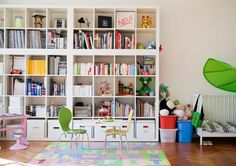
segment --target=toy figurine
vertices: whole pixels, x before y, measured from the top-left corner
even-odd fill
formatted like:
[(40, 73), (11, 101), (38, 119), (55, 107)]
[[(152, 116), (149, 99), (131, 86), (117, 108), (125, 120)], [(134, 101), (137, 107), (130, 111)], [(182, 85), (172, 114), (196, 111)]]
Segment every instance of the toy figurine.
[(90, 27), (90, 23), (87, 17), (86, 20), (86, 24), (88, 29)]
[(149, 83), (150, 83), (152, 79), (150, 77), (146, 78), (141, 77), (140, 80), (142, 82), (142, 86), (140, 90), (139, 91), (139, 95), (142, 96), (149, 96), (151, 91), (150, 86), (149, 88)]
[(34, 17), (34, 27), (37, 28), (42, 28), (43, 26), (43, 18), (47, 17), (45, 16), (36, 14), (36, 15), (31, 16)]
[(82, 16), (79, 20), (78, 18), (78, 22), (79, 24), (81, 29), (81, 24), (84, 24), (85, 22), (84, 18)]
[(152, 20), (150, 16), (142, 16), (142, 20), (141, 27), (144, 28), (151, 28), (152, 22)]

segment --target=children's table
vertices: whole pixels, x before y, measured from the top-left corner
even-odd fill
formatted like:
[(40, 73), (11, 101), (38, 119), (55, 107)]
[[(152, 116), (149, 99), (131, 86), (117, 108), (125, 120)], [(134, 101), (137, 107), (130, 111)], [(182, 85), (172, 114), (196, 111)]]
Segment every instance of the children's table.
[[(26, 138), (26, 128), (27, 120), (27, 116), (23, 115), (4, 115), (4, 114), (0, 116), (0, 121), (14, 120), (19, 119), (21, 120), (21, 126), (19, 127), (10, 127), (0, 128), (0, 132), (3, 131), (8, 131), (21, 129), (22, 133), (18, 139), (17, 138), (17, 143), (11, 146), (10, 149), (13, 150), (17, 150), (24, 149), (28, 148), (29, 143)], [(1, 146), (0, 148), (1, 150)]]

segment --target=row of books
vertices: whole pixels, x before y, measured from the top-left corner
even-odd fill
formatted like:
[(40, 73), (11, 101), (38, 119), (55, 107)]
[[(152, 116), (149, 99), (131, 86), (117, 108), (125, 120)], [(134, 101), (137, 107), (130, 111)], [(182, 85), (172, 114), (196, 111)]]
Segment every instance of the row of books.
[(130, 111), (133, 109), (131, 105), (127, 104), (123, 104), (118, 101), (113, 101), (112, 104), (112, 110), (111, 108), (112, 112), (112, 116), (121, 117), (128, 117)]
[(47, 110), (48, 116), (49, 117), (58, 117), (60, 109), (65, 105), (50, 105), (52, 106), (48, 106)]
[(44, 83), (36, 82), (29, 78), (29, 79), (26, 80), (26, 95), (33, 96), (41, 96), (46, 95), (46, 89)]
[(26, 114), (29, 115), (37, 117), (46, 117), (45, 105), (29, 105), (31, 106), (26, 106)]
[(66, 75), (67, 71), (67, 64), (66, 60), (65, 60), (60, 56), (50, 56), (49, 59), (49, 74), (52, 75)]
[(137, 113), (136, 111), (137, 115), (135, 116), (140, 117), (154, 117), (155, 115), (155, 106), (149, 103), (150, 102), (145, 102), (140, 100), (137, 100), (136, 104), (137, 103), (136, 107)]
[(74, 33), (74, 48), (77, 49), (92, 49), (93, 45), (93, 34), (90, 32), (88, 32), (80, 30), (79, 31)]
[(110, 32), (105, 32), (107, 33), (96, 33), (94, 36), (94, 48), (97, 49), (113, 49), (114, 47), (114, 33)]
[(7, 45), (8, 43), (8, 48), (25, 48), (25, 31), (23, 30), (8, 30), (8, 41)]
[(97, 75), (112, 75), (114, 74), (113, 69), (113, 64), (111, 63), (96, 63), (94, 67), (94, 74)]
[(75, 63), (74, 66), (74, 74), (77, 75), (92, 75), (92, 68), (93, 64), (91, 63)]
[(135, 75), (135, 65), (133, 64), (129, 64), (122, 63), (118, 64), (115, 64), (115, 70), (116, 68), (115, 73), (117, 75)]
[(67, 41), (66, 34), (63, 33), (49, 32), (47, 34), (47, 48), (50, 49), (66, 49), (67, 47)]
[(115, 42), (116, 49), (134, 49), (136, 44), (135, 43), (135, 35), (133, 32), (132, 34), (128, 33), (121, 33), (120, 31), (116, 31), (116, 44)]
[(4, 48), (4, 31), (2, 30), (0, 30), (0, 48)]
[(46, 36), (45, 32), (41, 31), (34, 30), (30, 30), (29, 32), (28, 30), (28, 38), (27, 36), (28, 42), (28, 48), (46, 48)]
[(74, 96), (92, 96), (93, 94), (93, 88), (92, 87), (94, 86), (90, 85), (74, 85), (74, 90), (73, 88)]
[(52, 79), (50, 79), (50, 86), (49, 90), (50, 88), (49, 95), (52, 96), (64, 96), (66, 95), (65, 91), (66, 93), (66, 80), (65, 78), (64, 83), (58, 83)]

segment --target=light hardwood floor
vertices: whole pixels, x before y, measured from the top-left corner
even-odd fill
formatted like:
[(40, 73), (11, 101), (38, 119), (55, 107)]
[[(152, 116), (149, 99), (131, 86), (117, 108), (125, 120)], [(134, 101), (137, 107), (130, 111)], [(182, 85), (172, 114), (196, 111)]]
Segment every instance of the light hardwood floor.
[[(173, 166), (236, 166), (236, 138), (218, 138), (216, 139), (211, 139), (215, 145), (211, 147), (199, 147), (199, 139), (193, 141), (193, 143), (160, 143), (161, 147), (165, 152), (168, 158)], [(2, 146), (2, 150), (0, 150), (0, 158), (3, 158), (16, 161), (24, 162), (28, 162), (34, 155), (38, 153), (52, 142), (30, 142), (30, 146), (27, 150), (17, 151), (12, 151), (8, 149), (10, 145), (14, 144), (14, 142), (8, 141), (0, 141), (0, 145)]]

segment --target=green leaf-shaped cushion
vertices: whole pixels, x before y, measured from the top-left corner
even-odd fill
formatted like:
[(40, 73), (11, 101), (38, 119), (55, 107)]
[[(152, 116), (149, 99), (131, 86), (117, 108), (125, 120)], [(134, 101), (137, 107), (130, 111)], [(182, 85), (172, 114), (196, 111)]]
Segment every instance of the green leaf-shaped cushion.
[(204, 67), (203, 72), (204, 76), (209, 83), (218, 88), (224, 90), (231, 92), (236, 92), (236, 68), (226, 63), (210, 58), (206, 63)]

